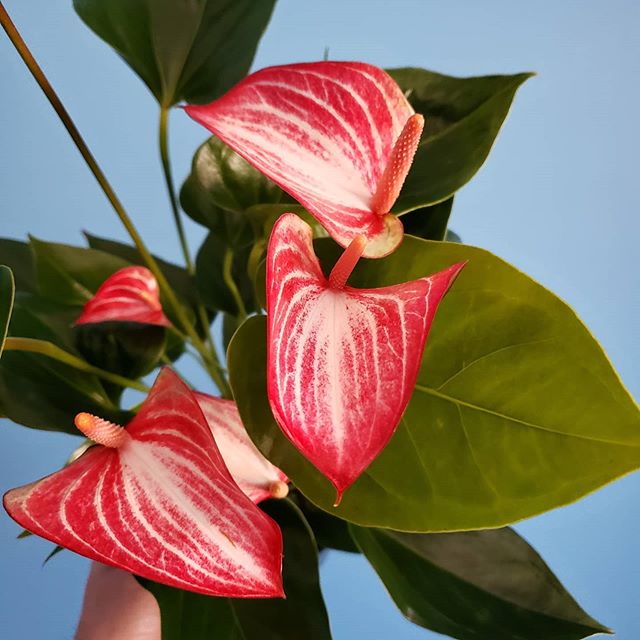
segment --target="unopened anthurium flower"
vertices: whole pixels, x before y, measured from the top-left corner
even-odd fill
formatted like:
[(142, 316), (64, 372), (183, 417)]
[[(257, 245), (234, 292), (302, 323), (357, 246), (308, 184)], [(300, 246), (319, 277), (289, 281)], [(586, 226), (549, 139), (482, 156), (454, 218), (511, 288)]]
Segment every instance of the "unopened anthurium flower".
[(256, 504), (268, 498), (285, 498), (288, 492), (288, 477), (261, 454), (250, 438), (242, 422), (235, 402), (201, 393), (195, 392), (195, 396), (210, 427), (219, 450), (233, 478), (243, 492)]
[(76, 321), (76, 325), (114, 321), (132, 322), (163, 326), (170, 326), (170, 322), (164, 314), (160, 301), (158, 284), (152, 273), (144, 267), (138, 266), (131, 266), (120, 269), (104, 281), (95, 294), (85, 305), (81, 314)]
[(313, 250), (311, 227), (294, 214), (285, 214), (275, 223), (267, 253), (268, 395), (272, 410), (283, 431), (294, 444), (336, 487), (338, 503), (344, 490), (352, 484), (383, 449), (393, 434), (410, 399), (420, 366), (427, 336), (438, 305), (464, 264), (456, 264), (436, 274), (406, 283), (375, 289), (354, 289), (345, 283), (363, 251), (364, 238), (356, 238), (339, 259), (328, 278), (323, 273)]
[(294, 197), (322, 224), (336, 241), (345, 247), (359, 234), (367, 240), (363, 255), (367, 257), (380, 257), (391, 253), (402, 240), (403, 228), (399, 218), (389, 213), (399, 193), (412, 162), (423, 127), (423, 117), (415, 113), (395, 81), (381, 69), (364, 63), (326, 61), (270, 67), (250, 75), (220, 98), (205, 106), (186, 106), (187, 113), (219, 137), (238, 153)]
[(76, 416), (76, 426), (97, 443), (64, 469), (31, 484), (9, 491), (4, 497), (4, 506), (11, 517), (27, 530), (92, 559), (168, 585), (209, 595), (236, 597), (277, 597), (283, 595), (281, 570), (282, 556), (282, 539), (279, 527), (246, 496), (232, 479), (194, 395), (171, 369), (163, 369), (136, 417), (124, 428), (85, 413)]

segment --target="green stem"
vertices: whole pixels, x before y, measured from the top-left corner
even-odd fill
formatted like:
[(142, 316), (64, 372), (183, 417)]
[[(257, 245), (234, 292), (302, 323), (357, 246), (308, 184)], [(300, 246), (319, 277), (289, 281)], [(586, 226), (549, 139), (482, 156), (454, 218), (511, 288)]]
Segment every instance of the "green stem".
[(164, 177), (173, 216), (184, 258), (187, 270), (192, 276), (194, 273), (194, 266), (191, 258), (187, 241), (178, 206), (177, 199), (174, 189), (168, 146), (168, 128), (169, 108), (166, 106), (160, 106), (159, 133), (159, 144), (160, 154)]
[[(0, 1), (0, 23), (14, 46), (60, 119), (134, 243), (145, 263), (154, 275), (181, 325), (198, 351), (210, 362), (212, 357), (190, 322), (176, 296), (152, 255), (151, 255), (124, 208), (59, 98), (14, 25), (4, 7)], [(228, 388), (225, 380), (220, 373), (212, 361), (209, 368), (216, 383), (221, 389)]]
[(241, 322), (247, 315), (245, 306), (240, 293), (233, 277), (232, 271), (233, 261), (233, 250), (228, 247), (225, 251), (223, 262), (223, 279), (231, 293), (238, 311), (237, 316)]
[(129, 379), (119, 375), (103, 370), (88, 363), (72, 354), (65, 351), (54, 344), (47, 341), (28, 338), (10, 337), (5, 340), (4, 350), (10, 350), (37, 353), (66, 364), (78, 370), (94, 375), (119, 386), (131, 388), (145, 393), (149, 391), (149, 387), (138, 381)]

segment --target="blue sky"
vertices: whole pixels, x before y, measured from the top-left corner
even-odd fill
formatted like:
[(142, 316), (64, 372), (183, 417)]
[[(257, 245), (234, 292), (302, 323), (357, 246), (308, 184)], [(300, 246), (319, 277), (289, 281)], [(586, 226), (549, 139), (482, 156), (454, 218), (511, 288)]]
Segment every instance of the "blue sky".
[[(484, 168), (457, 198), (451, 225), (467, 243), (485, 247), (521, 268), (571, 304), (603, 345), (627, 386), (637, 396), (640, 386), (637, 368), (640, 291), (637, 265), (640, 199), (637, 183), (640, 99), (640, 4), (634, 1), (574, 0), (516, 3), (507, 1), (329, 0), (319, 3), (279, 0), (271, 25), (258, 52), (255, 66), (321, 58), (327, 46), (333, 59), (358, 59), (384, 66), (419, 66), (456, 76), (533, 71), (539, 73), (519, 91), (511, 113)], [(180, 261), (156, 151), (157, 108), (145, 86), (74, 14), (70, 0), (7, 0), (6, 6), (54, 84), (148, 243), (163, 256)], [(50, 240), (81, 243), (80, 229), (126, 241), (123, 230), (57, 120), (2, 33), (0, 40), (0, 172), (2, 236), (25, 238), (27, 232)], [(639, 516), (640, 475), (625, 478), (576, 504), (519, 524), (517, 528), (537, 549), (588, 612), (617, 630), (620, 640), (635, 640), (640, 634), (637, 606), (640, 591)], [(41, 564), (51, 545), (36, 540), (14, 541), (18, 527), (0, 513), (0, 572), (4, 594), (0, 602), (0, 638), (69, 638), (77, 616), (88, 563), (71, 553), (62, 553), (42, 570)], [(323, 584), (336, 639), (393, 637), (399, 640), (437, 637), (402, 620), (363, 559), (334, 553), (322, 565)], [(68, 436), (30, 431), (2, 421), (0, 432), (0, 487), (2, 491), (48, 473), (63, 463), (76, 441)], [(180, 182), (187, 173), (193, 151), (207, 134), (178, 110), (172, 116), (171, 145), (175, 176)], [(188, 222), (189, 239), (195, 249), (204, 231)]]

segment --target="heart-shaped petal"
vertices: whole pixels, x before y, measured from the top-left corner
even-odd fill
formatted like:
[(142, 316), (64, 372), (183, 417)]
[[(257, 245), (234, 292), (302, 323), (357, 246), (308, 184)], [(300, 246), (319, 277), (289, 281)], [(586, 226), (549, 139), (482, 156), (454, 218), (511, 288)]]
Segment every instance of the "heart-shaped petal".
[(329, 278), (325, 278), (313, 249), (311, 228), (294, 214), (286, 214), (279, 219), (272, 232), (267, 255), (268, 395), (273, 413), (284, 432), (295, 445), (336, 487), (339, 501), (342, 494), (385, 447), (397, 426), (411, 396), (421, 363), (427, 335), (438, 305), (464, 264), (457, 264), (439, 273), (410, 282), (377, 289), (355, 289), (344, 284), (357, 259), (350, 248), (343, 254)]
[(398, 195), (412, 161), (423, 126), (422, 116), (416, 115), (395, 81), (381, 69), (364, 63), (326, 61), (270, 67), (250, 75), (218, 100), (203, 106), (191, 105), (186, 107), (187, 113), (219, 137), (234, 150), (294, 197), (319, 220), (337, 242), (346, 247), (356, 235), (362, 235), (368, 240), (364, 256), (379, 257), (389, 254), (400, 242), (404, 233), (400, 219), (388, 213)]
[(156, 279), (148, 269), (140, 266), (130, 266), (119, 270), (106, 279), (98, 289), (95, 295), (87, 302), (80, 316), (76, 321), (75, 325), (112, 321), (135, 322), (163, 326), (171, 326), (163, 312), (159, 296), (159, 289)]
[(171, 369), (163, 369), (137, 416), (125, 429), (85, 414), (79, 415), (75, 423), (88, 435), (106, 446), (94, 446), (67, 467), (41, 480), (8, 492), (4, 497), (4, 506), (11, 517), (27, 530), (92, 559), (168, 585), (209, 595), (237, 597), (274, 597), (283, 595), (281, 574), (282, 538), (278, 526), (249, 500), (232, 479), (212, 436), (211, 431), (193, 394)]
[(233, 478), (243, 492), (256, 504), (270, 497), (283, 498), (288, 494), (287, 476), (263, 456), (251, 440), (242, 422), (235, 402), (198, 392), (193, 392), (208, 423), (220, 452)]

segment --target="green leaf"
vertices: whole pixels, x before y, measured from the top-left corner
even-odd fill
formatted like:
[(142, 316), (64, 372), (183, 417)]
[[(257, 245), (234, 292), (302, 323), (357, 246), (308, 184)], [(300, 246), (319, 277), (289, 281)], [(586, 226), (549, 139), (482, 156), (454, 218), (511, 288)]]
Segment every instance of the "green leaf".
[(437, 204), (414, 210), (401, 216), (401, 220), (406, 234), (409, 234), (420, 238), (434, 240), (443, 240), (447, 239), (447, 227), (453, 204), (454, 196)]
[(281, 189), (253, 167), (218, 138), (212, 136), (200, 146), (194, 155), (191, 172), (181, 189), (180, 199), (184, 211), (196, 221), (218, 232), (224, 224), (224, 217), (221, 210), (239, 213), (254, 205), (279, 202), (284, 194)]
[(525, 73), (509, 76), (491, 76), (467, 78), (457, 78), (443, 75), (422, 69), (402, 68), (388, 71), (406, 93), (414, 109), (425, 116), (425, 130), (413, 164), (399, 198), (394, 207), (394, 212), (401, 213), (440, 202), (448, 198), (469, 181), (482, 165), (488, 155), (512, 102), (516, 89), (533, 74)]
[(0, 265), (0, 356), (2, 356), (5, 339), (7, 334), (12, 312), (14, 302), (15, 288), (13, 276), (11, 269), (8, 266)]
[(10, 267), (14, 276), (16, 290), (20, 291), (35, 292), (36, 288), (35, 277), (33, 266), (33, 257), (29, 245), (23, 242), (11, 239), (4, 238), (0, 238), (0, 263)]
[(411, 534), (372, 528), (363, 528), (350, 525), (352, 536), (380, 577), (397, 606), (408, 619), (418, 625), (461, 640), (577, 640), (596, 633), (611, 632), (588, 615), (570, 595), (536, 552), (514, 530), (506, 529), (438, 534)]
[[(625, 389), (600, 346), (568, 306), (526, 275), (484, 250), (453, 243), (430, 242), (407, 236), (399, 249), (383, 260), (360, 261), (350, 282), (355, 287), (376, 287), (414, 279), (465, 260), (469, 261), (439, 309), (430, 334), (414, 394), (396, 432), (386, 449), (347, 492), (338, 508), (332, 508), (335, 492), (330, 484), (286, 439), (272, 417), (266, 394), (266, 323), (263, 317), (250, 318), (235, 334), (227, 353), (231, 384), (245, 426), (262, 453), (284, 470), (301, 492), (322, 509), (358, 524), (410, 531), (444, 531), (498, 527), (573, 501), (640, 466), (640, 422), (638, 408)], [(326, 268), (338, 254), (334, 244), (322, 239), (315, 244)]]
[[(121, 424), (129, 420), (130, 414), (114, 405), (101, 382), (98, 378), (40, 354), (6, 350), (0, 362), (0, 402), (5, 416), (17, 423), (34, 428), (59, 431), (80, 435), (74, 425), (74, 418), (77, 413), (86, 411)], [(60, 345), (68, 346), (54, 324), (49, 323), (48, 318), (55, 316), (39, 315), (37, 298), (35, 304), (33, 296), (18, 293), (9, 329), (9, 335), (46, 340)]]
[(288, 500), (264, 502), (260, 507), (279, 524), (283, 534), (284, 551), (283, 577), (287, 599), (235, 599), (213, 598), (179, 590), (145, 580), (140, 580), (143, 585), (154, 594), (160, 606), (162, 621), (162, 640), (233, 640), (327, 640), (331, 638), (328, 620), (319, 585), (317, 550), (312, 533), (299, 510)]
[(127, 262), (117, 257), (101, 251), (62, 244), (45, 242), (31, 237), (30, 242), (33, 253), (37, 289), (42, 296), (54, 302), (69, 305), (84, 305), (107, 278), (119, 269), (127, 266)]
[(270, 19), (275, 0), (180, 0), (74, 0), (74, 8), (83, 21), (100, 37), (114, 48), (147, 85), (160, 104), (170, 106), (181, 100), (200, 103), (211, 101), (229, 89), (248, 72), (259, 41)]

